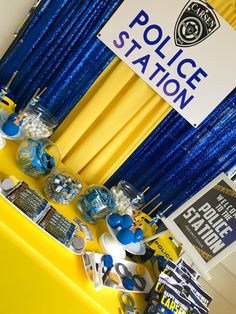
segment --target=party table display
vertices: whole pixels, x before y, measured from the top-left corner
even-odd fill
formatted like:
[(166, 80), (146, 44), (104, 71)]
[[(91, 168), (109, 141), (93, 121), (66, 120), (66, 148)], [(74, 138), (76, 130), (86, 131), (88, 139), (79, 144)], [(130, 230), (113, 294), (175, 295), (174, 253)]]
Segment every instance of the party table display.
[[(156, 196), (145, 205), (144, 193), (150, 188), (140, 192), (128, 182), (122, 180), (110, 190), (104, 186), (94, 184), (87, 187), (85, 191), (81, 194), (83, 185), (80, 177), (68, 168), (58, 168), (60, 163), (60, 152), (57, 146), (48, 139), (57, 123), (52, 115), (40, 105), (40, 97), (44, 91), (37, 90), (35, 94), (25, 109), (18, 113), (15, 112), (15, 107), (9, 87), (17, 73), (15, 72), (8, 84), (1, 87), (0, 100), (0, 147), (5, 145), (5, 138), (13, 140), (24, 140), (18, 148), (17, 159), (20, 169), (27, 175), (33, 177), (48, 176), (44, 181), (44, 194), (46, 198), (37, 193), (25, 182), (11, 176), (0, 181), (0, 195), (17, 210), (44, 232), (65, 248), (76, 255), (80, 255), (84, 252), (87, 241), (94, 241), (94, 236), (89, 226), (75, 216), (73, 223), (53, 207), (50, 202), (66, 205), (74, 201), (77, 206), (77, 210), (89, 224), (99, 224), (101, 219), (106, 219), (107, 232), (101, 235), (99, 241), (101, 249), (105, 254), (98, 254), (94, 252), (85, 252), (83, 256), (84, 268), (88, 278), (97, 290), (103, 288), (111, 288), (124, 291), (119, 298), (123, 313), (141, 313), (135, 306), (134, 298), (126, 292), (149, 293), (147, 314), (169, 313), (208, 314), (207, 306), (211, 299), (202, 289), (196, 281), (196, 277), (190, 267), (183, 262), (178, 266), (174, 266), (162, 256), (156, 256), (159, 245), (151, 247), (148, 242), (152, 243), (159, 236), (154, 234), (161, 216), (149, 217), (160, 206), (161, 202), (157, 205), (146, 215), (143, 210), (160, 196)], [(151, 277), (147, 268), (140, 263), (152, 260), (153, 265), (158, 265), (157, 273), (164, 269), (165, 274), (161, 273), (154, 289), (150, 292), (154, 281)], [(181, 245), (174, 255), (170, 253), (169, 258), (176, 259), (181, 252)], [(137, 258), (137, 262), (126, 261), (126, 254), (133, 259)], [(123, 301), (124, 295), (129, 304)]]

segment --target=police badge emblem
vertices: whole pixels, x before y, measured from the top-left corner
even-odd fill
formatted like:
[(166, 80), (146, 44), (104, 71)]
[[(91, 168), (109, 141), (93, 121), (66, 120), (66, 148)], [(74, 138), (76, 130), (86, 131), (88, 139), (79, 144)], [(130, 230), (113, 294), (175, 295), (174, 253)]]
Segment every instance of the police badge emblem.
[(188, 47), (193, 46), (198, 44), (207, 38), (215, 32), (220, 26), (219, 21), (215, 13), (213, 8), (207, 3), (203, 1), (199, 0), (190, 0), (186, 5), (180, 15), (175, 26), (175, 44), (180, 47)]

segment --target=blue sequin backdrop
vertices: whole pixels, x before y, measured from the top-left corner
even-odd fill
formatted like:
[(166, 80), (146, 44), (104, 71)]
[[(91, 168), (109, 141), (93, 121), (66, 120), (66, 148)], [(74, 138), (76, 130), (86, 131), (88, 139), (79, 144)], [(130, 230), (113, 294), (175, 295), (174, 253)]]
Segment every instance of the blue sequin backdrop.
[(152, 187), (145, 196), (147, 201), (151, 200), (154, 196), (160, 193), (160, 197), (148, 207), (146, 211), (148, 211), (161, 201), (163, 202), (162, 206), (158, 208), (159, 214), (172, 204), (172, 206), (166, 213), (166, 215), (170, 214), (197, 192), (220, 173), (227, 172), (236, 165), (236, 88), (197, 129), (194, 128), (184, 119), (179, 114), (173, 110), (131, 156), (105, 184), (109, 187), (116, 185), (119, 180), (124, 179), (135, 185), (141, 192), (148, 186)]
[(99, 75), (115, 56), (96, 36), (102, 26), (109, 18), (122, 1), (119, 0), (43, 0), (38, 10), (23, 33), (15, 41), (0, 62), (0, 83), (5, 84), (9, 79), (14, 71), (18, 70), (19, 72), (11, 87), (12, 92), (19, 109), (25, 106), (38, 88), (42, 88), (46, 86), (48, 89), (42, 97), (42, 105), (50, 110), (57, 118), (60, 123), (64, 119), (86, 92)]

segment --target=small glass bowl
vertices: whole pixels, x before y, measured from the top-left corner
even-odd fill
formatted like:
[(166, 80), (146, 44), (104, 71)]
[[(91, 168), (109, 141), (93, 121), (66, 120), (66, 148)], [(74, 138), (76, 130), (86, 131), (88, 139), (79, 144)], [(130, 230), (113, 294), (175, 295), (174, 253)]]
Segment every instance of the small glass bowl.
[(51, 141), (47, 139), (43, 139), (39, 140), (28, 139), (23, 142), (20, 146), (17, 153), (17, 159), (20, 167), (23, 172), (29, 176), (36, 177), (49, 174), (52, 170), (58, 166), (60, 162), (60, 153), (58, 148), (56, 144)]
[(82, 189), (82, 183), (78, 175), (77, 175), (70, 170), (69, 170), (65, 168), (58, 168), (60, 169), (55, 169), (48, 177), (45, 182), (44, 191), (45, 194), (48, 199), (56, 203), (63, 204), (68, 204), (76, 198), (81, 191)]
[(91, 185), (86, 189), (85, 193), (81, 195), (77, 204), (78, 209), (79, 208), (83, 215), (86, 220), (90, 223), (95, 223), (100, 219), (104, 218), (109, 214), (113, 212), (115, 208), (115, 202), (111, 193), (105, 186), (97, 185)]

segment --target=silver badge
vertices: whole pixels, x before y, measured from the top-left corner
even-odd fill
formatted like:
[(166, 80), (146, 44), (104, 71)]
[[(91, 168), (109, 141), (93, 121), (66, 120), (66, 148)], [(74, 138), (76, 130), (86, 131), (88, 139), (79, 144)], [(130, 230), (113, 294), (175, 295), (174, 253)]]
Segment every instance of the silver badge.
[(220, 24), (216, 15), (213, 8), (207, 3), (203, 1), (199, 0), (190, 0), (186, 5), (180, 15), (175, 26), (175, 42), (177, 46), (182, 47), (188, 47), (193, 46), (198, 44), (207, 38), (215, 32), (220, 26)]

